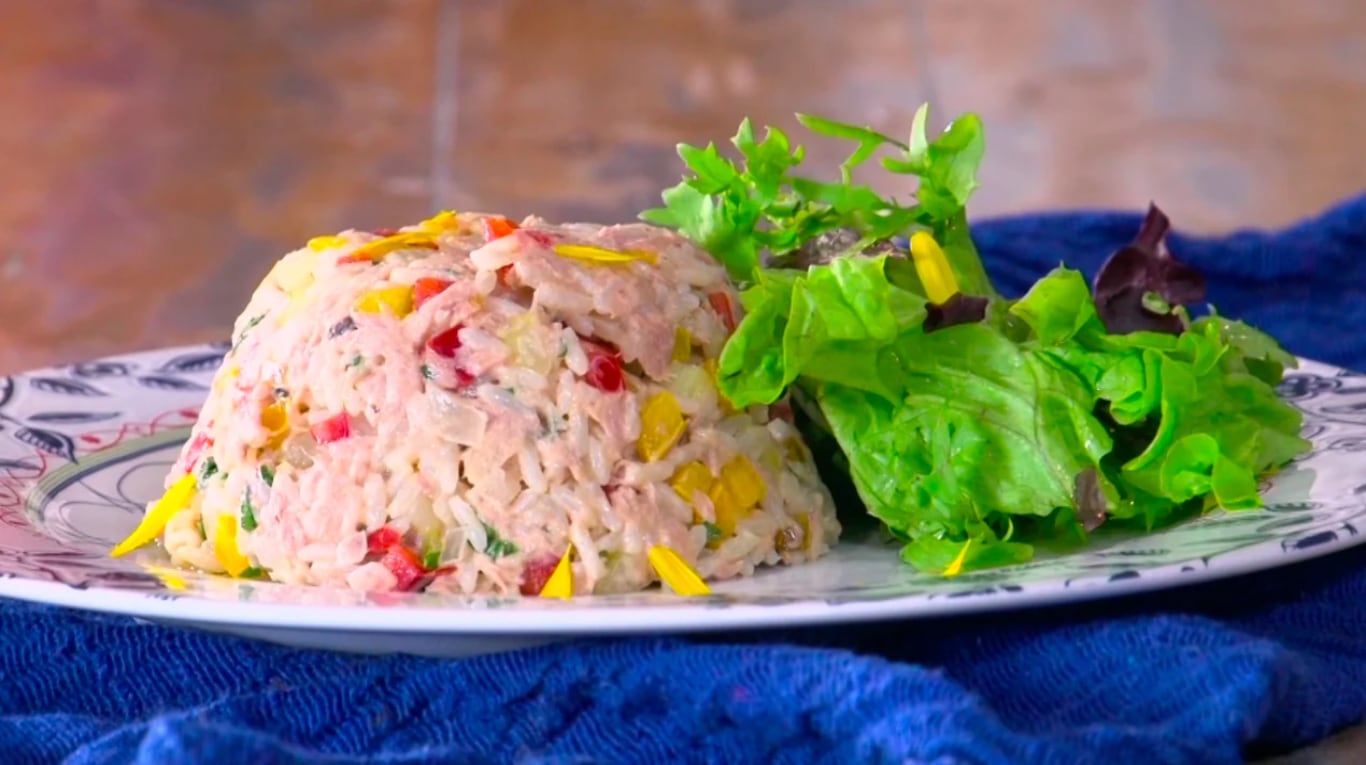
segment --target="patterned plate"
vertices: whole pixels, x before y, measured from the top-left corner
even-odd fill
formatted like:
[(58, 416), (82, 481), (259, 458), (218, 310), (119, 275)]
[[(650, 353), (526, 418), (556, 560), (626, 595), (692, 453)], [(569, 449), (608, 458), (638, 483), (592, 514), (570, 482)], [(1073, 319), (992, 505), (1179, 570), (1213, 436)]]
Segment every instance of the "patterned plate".
[(1074, 601), (1186, 584), (1282, 565), (1355, 545), (1366, 522), (1366, 447), (1366, 376), (1310, 362), (1286, 377), (1280, 392), (1307, 414), (1306, 432), (1316, 450), (1272, 482), (1265, 510), (1213, 514), (1149, 535), (1100, 534), (1086, 553), (1041, 557), (1027, 564), (943, 580), (917, 574), (899, 563), (895, 548), (872, 535), (846, 537), (827, 558), (796, 568), (765, 570), (750, 579), (719, 584), (713, 597), (687, 600), (658, 592), (560, 601), (423, 594), (379, 595), (236, 580), (169, 569), (164, 554), (152, 547), (121, 561), (109, 558), (106, 551), (136, 525), (145, 503), (159, 493), (161, 481), (186, 435), (227, 346), (213, 345), (140, 353), (0, 378), (0, 596), (105, 611), (315, 647), (453, 655), (500, 650), (577, 635), (770, 627), (916, 617)]

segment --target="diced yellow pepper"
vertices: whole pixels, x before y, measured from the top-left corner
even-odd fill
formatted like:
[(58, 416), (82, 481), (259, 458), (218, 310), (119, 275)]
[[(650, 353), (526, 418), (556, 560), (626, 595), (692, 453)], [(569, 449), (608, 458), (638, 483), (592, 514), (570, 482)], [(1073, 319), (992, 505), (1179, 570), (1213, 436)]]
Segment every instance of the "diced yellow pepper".
[(573, 578), (571, 564), (572, 547), (565, 552), (552, 573), (543, 586), (539, 593), (540, 597), (567, 599), (571, 598), (573, 593)]
[(354, 307), (358, 311), (368, 313), (380, 313), (386, 310), (401, 319), (411, 313), (413, 306), (413, 297), (412, 288), (408, 286), (398, 286), (373, 290), (362, 295), (356, 302)]
[(767, 485), (753, 463), (744, 455), (739, 455), (727, 462), (722, 468), (719, 480), (725, 484), (737, 502), (745, 509), (749, 509), (761, 503), (766, 497)]
[(698, 596), (711, 594), (711, 590), (698, 573), (672, 549), (661, 545), (655, 545), (648, 549), (647, 556), (652, 566), (661, 579), (666, 584), (677, 594), (684, 596)]
[(672, 357), (675, 362), (687, 362), (692, 357), (692, 338), (690, 332), (686, 329), (681, 327), (676, 329), (674, 346)]
[(559, 256), (590, 263), (610, 265), (640, 261), (652, 264), (657, 263), (658, 257), (653, 253), (635, 250), (621, 251), (607, 249), (590, 245), (566, 244), (554, 245), (554, 252)]
[(261, 424), (270, 434), (266, 444), (267, 448), (278, 448), (283, 442), (289, 431), (289, 416), (282, 404), (274, 403), (263, 408), (260, 420)]
[(164, 529), (172, 516), (189, 505), (196, 491), (196, 478), (192, 473), (188, 473), (175, 482), (155, 504), (150, 508), (134, 531), (110, 551), (112, 557), (120, 557), (153, 541)]
[(249, 559), (241, 553), (237, 543), (238, 522), (236, 517), (230, 514), (219, 515), (215, 531), (214, 549), (216, 558), (230, 576), (238, 577), (251, 566)]
[(685, 501), (691, 504), (694, 500), (695, 494), (699, 492), (706, 494), (714, 481), (710, 470), (701, 461), (692, 461), (679, 467), (670, 480), (670, 484), (677, 494)]
[(447, 210), (449, 211), (443, 211), (434, 216), (423, 221), (420, 225), (422, 229), (436, 233), (438, 233), (458, 227), (459, 223), (456, 212)]
[(749, 514), (766, 496), (767, 486), (752, 463), (745, 456), (737, 456), (722, 467), (721, 475), (708, 493), (714, 507), (717, 526), (725, 537), (732, 536), (739, 521)]
[(715, 517), (715, 525), (721, 530), (723, 538), (733, 536), (738, 523), (747, 513), (747, 508), (743, 507), (734, 496), (733, 492), (722, 481), (716, 481), (707, 494), (713, 505)]
[(943, 572), (943, 576), (948, 577), (954, 577), (961, 573), (966, 560), (967, 554), (972, 543), (972, 539), (968, 539), (963, 546), (953, 561), (947, 566)]
[(930, 234), (924, 231), (917, 231), (910, 236), (910, 250), (918, 274), (925, 289), (928, 300), (935, 304), (943, 304), (959, 292), (959, 287), (951, 267), (942, 249)]
[(311, 238), (307, 243), (307, 247), (314, 252), (319, 252), (344, 245), (348, 242), (344, 237), (332, 235), (320, 236)]
[(686, 431), (686, 423), (679, 402), (671, 393), (664, 391), (649, 398), (641, 409), (641, 424), (642, 428), (637, 447), (640, 457), (647, 462), (653, 462), (665, 457)]

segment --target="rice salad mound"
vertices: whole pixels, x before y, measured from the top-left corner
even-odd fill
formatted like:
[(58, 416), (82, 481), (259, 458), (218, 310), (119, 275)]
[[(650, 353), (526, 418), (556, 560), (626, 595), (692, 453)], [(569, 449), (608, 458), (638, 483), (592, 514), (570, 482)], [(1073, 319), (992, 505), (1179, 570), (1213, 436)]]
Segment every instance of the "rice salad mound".
[(832, 501), (784, 404), (737, 411), (717, 394), (714, 362), (739, 316), (740, 302), (721, 265), (680, 235), (649, 225), (555, 225), (534, 217), (517, 224), (499, 216), (448, 212), (404, 229), (321, 236), (281, 258), (233, 325), (233, 341), (190, 436), (165, 482), (167, 491), (115, 555), (159, 538), (175, 565), (235, 576), (364, 590), (556, 595), (631, 592), (661, 581), (684, 595), (708, 591), (702, 581), (749, 575), (761, 564), (796, 564), (825, 554), (840, 532)]

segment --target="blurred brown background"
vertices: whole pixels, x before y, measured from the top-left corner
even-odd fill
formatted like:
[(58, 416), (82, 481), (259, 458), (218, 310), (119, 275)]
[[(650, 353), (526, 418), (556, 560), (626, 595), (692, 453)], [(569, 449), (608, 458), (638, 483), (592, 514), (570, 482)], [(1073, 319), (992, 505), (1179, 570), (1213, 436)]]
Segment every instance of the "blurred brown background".
[(1366, 156), (1356, 145), (1366, 131), (1366, 3), (1351, 0), (1093, 1), (955, 0), (547, 1), (0, 0), (0, 367), (2, 371), (145, 347), (219, 338), (271, 261), (311, 235), (344, 228), (401, 225), (445, 207), (606, 221), (631, 218), (681, 173), (673, 144), (727, 139), (743, 115), (789, 127), (794, 110), (810, 111), (903, 133), (921, 100), (933, 101), (934, 128), (964, 109), (986, 118), (989, 150), (975, 217), (1077, 205), (1136, 208), (1157, 197), (1183, 228), (1210, 231), (1287, 223), (1366, 187)]

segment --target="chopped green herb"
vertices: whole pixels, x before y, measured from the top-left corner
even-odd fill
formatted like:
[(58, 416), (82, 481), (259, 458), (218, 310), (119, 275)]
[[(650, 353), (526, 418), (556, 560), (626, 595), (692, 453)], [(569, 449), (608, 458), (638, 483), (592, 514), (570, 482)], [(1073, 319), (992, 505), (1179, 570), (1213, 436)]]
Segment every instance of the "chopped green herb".
[(519, 553), (519, 547), (511, 541), (501, 538), (496, 530), (491, 525), (483, 524), (487, 539), (483, 553), (495, 559)]
[(264, 579), (268, 577), (264, 569), (259, 567), (249, 567), (242, 572), (239, 578), (248, 579)]
[(363, 355), (359, 354), (355, 354), (347, 368), (356, 368), (360, 367), (364, 363), (364, 359)]
[(427, 364), (421, 364), (420, 370), (422, 377), (428, 380), (435, 380), (435, 373), (432, 367)]
[(209, 457), (204, 460), (200, 470), (199, 481), (200, 487), (204, 486), (209, 479), (218, 473), (219, 469), (215, 459), (213, 457)]
[(255, 515), (255, 511), (251, 499), (249, 490), (244, 494), (241, 506), (241, 526), (244, 531), (254, 531), (257, 527), (257, 521)]
[(237, 346), (244, 340), (248, 333), (264, 319), (265, 313), (250, 318), (243, 329), (239, 334), (233, 345), (232, 350), (236, 350)]
[(706, 542), (710, 544), (721, 541), (723, 533), (720, 527), (713, 523), (709, 522), (704, 522), (704, 526), (706, 530)]
[(207, 539), (207, 534), (202, 516), (196, 521), (196, 526), (201, 539)]
[(429, 571), (437, 569), (440, 565), (443, 552), (439, 549), (434, 549), (426, 552), (423, 557), (423, 568)]
[(275, 471), (270, 465), (261, 465), (259, 472), (262, 480), (268, 487), (273, 486), (273, 482), (275, 477)]

